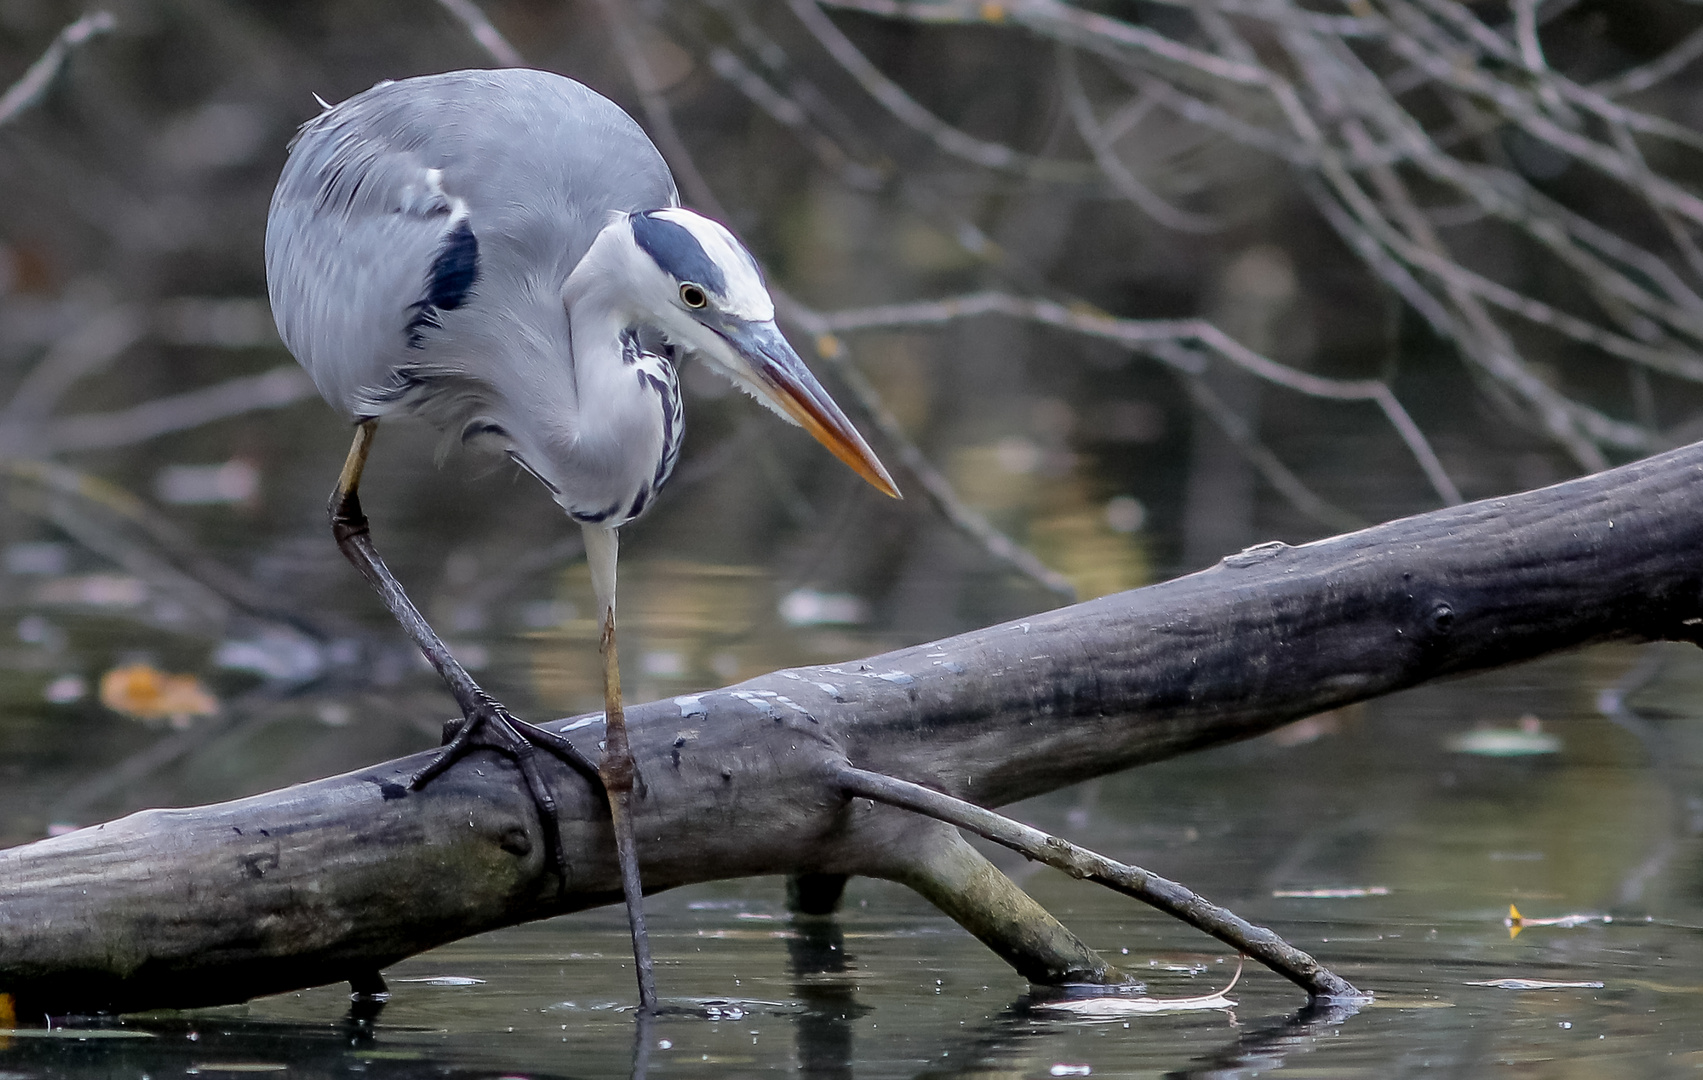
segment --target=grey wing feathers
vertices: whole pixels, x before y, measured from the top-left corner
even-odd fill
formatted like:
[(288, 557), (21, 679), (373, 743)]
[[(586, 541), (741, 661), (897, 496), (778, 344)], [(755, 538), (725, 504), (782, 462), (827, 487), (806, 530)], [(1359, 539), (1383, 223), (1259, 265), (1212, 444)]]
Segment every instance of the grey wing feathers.
[[(482, 364), (543, 362), (546, 358), (513, 356), (507, 327), (561, 317), (560, 288), (613, 211), (633, 211), (677, 204), (669, 171), (641, 129), (615, 105), (574, 81), (539, 71), (465, 71), (383, 84), (327, 110), (302, 127), (275, 193), (268, 223), (266, 253), (269, 290), (280, 334), (329, 402), (350, 416), (375, 414), (374, 402), (415, 373), (479, 382)], [(552, 345), (530, 337), (535, 353)], [(565, 340), (558, 363), (570, 363)]]

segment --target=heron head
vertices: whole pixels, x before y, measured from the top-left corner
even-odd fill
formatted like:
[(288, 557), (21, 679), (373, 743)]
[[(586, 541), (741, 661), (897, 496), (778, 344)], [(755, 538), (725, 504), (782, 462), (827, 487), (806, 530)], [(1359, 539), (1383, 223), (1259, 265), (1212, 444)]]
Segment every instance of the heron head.
[(639, 307), (672, 343), (703, 358), (714, 369), (787, 420), (802, 427), (879, 490), (897, 498), (898, 490), (876, 456), (780, 332), (773, 303), (756, 262), (746, 249), (723, 225), (681, 207), (627, 215), (625, 221), (634, 245)]

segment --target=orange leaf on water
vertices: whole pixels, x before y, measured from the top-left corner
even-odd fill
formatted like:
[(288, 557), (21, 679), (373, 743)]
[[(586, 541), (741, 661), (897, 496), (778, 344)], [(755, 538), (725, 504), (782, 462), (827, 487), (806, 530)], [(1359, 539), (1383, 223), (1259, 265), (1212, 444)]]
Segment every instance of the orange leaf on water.
[(215, 715), (220, 707), (216, 698), (194, 675), (174, 675), (163, 672), (148, 664), (138, 662), (111, 669), (103, 675), (100, 684), (100, 701), (109, 708), (133, 718), (148, 721), (168, 720), (174, 727), (186, 727), (195, 717)]

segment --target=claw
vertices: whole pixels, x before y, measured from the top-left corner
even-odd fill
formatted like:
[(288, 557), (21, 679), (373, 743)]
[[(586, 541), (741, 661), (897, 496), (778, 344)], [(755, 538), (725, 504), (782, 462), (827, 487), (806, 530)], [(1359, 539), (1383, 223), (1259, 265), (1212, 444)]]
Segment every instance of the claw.
[(598, 770), (567, 738), (515, 718), (497, 702), (486, 698), (469, 707), (455, 733), (408, 785), (418, 792), (468, 754), (485, 748), (512, 760), (521, 773), (540, 820), (556, 870), (565, 875), (568, 864), (557, 817), (557, 803), (536, 763), (535, 750), (542, 749), (595, 780)]

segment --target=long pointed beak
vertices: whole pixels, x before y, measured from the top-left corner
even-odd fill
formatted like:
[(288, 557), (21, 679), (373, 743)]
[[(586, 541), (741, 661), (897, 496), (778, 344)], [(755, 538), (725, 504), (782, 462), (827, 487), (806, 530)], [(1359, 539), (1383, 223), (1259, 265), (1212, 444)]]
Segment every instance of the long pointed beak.
[(840, 459), (881, 492), (897, 499), (902, 497), (893, 480), (869, 446), (772, 322), (731, 322), (720, 331), (749, 366), (757, 389)]

